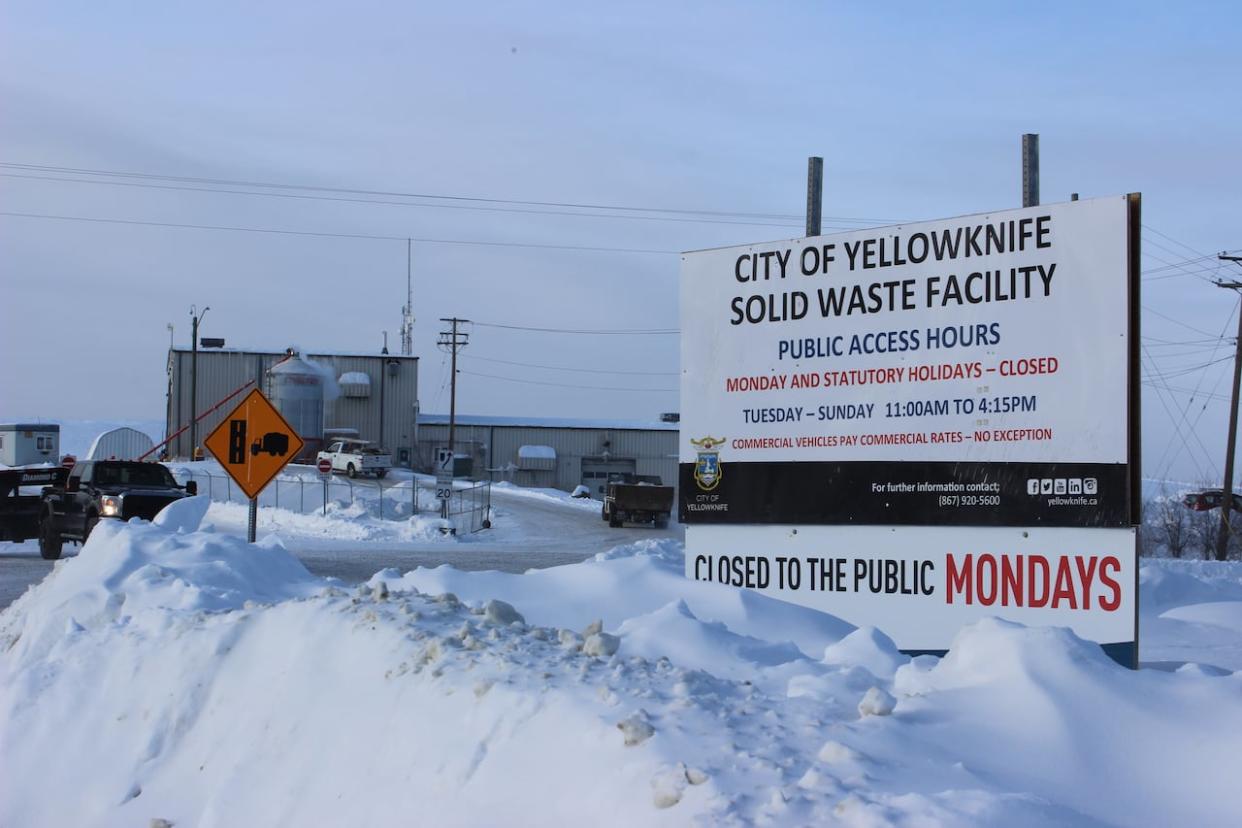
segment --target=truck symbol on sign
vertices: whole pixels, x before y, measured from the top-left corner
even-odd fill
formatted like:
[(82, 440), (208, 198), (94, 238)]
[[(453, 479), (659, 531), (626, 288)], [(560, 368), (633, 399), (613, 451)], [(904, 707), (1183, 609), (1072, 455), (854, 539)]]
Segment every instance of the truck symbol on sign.
[(271, 456), (283, 456), (288, 453), (289, 443), (289, 438), (287, 434), (276, 432), (267, 432), (261, 439), (254, 442), (251, 446), (251, 455), (256, 456), (261, 452), (265, 452)]

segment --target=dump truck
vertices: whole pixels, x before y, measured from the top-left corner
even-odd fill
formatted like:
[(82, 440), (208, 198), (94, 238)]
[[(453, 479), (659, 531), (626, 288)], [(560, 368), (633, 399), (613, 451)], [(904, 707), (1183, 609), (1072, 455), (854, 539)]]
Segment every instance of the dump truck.
[(663, 485), (659, 476), (624, 474), (617, 474), (609, 477), (600, 515), (612, 528), (620, 527), (626, 522), (645, 523), (649, 522), (659, 529), (667, 527), (674, 500), (674, 487)]

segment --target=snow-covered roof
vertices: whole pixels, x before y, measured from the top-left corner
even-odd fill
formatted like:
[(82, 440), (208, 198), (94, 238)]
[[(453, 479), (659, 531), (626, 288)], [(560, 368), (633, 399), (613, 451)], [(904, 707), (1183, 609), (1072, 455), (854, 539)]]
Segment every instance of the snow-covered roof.
[[(549, 428), (607, 430), (647, 430), (679, 432), (679, 424), (648, 420), (619, 420), (563, 418), (523, 416), (470, 415), (457, 415), (455, 423), (459, 426)], [(419, 423), (423, 425), (448, 425), (449, 416), (445, 414), (419, 413)]]
[(343, 373), (339, 378), (339, 383), (343, 385), (347, 384), (370, 385), (370, 377), (367, 373), (353, 371)]
[(518, 457), (521, 459), (533, 459), (556, 460), (556, 453), (554, 447), (542, 445), (521, 445), (518, 450)]

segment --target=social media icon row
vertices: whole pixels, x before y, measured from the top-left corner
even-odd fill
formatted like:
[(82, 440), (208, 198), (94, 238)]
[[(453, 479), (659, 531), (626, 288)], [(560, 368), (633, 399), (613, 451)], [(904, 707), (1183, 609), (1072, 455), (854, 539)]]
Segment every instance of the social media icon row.
[(1094, 478), (1032, 478), (1027, 480), (1027, 491), (1029, 495), (1098, 495), (1098, 480)]

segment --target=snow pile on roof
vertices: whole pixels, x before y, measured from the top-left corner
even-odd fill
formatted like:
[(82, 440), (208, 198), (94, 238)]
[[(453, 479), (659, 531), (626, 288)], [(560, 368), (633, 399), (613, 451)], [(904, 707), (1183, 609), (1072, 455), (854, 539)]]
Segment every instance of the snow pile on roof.
[(521, 459), (531, 459), (550, 460), (555, 461), (557, 456), (554, 447), (543, 445), (521, 445), (518, 450), (518, 457)]
[(0, 825), (274, 825), (701, 824), (854, 825), (1239, 824), (1242, 802), (1233, 794), (1242, 766), (1235, 743), (1242, 726), (1242, 675), (1195, 669), (1129, 672), (1065, 629), (1031, 629), (990, 619), (963, 629), (946, 659), (901, 657), (882, 633), (743, 591), (684, 580), (682, 548), (669, 540), (631, 544), (577, 565), (516, 575), (453, 571), (384, 572), (349, 592), (313, 577), (277, 543), (254, 546), (192, 527), (203, 510), (191, 500), (159, 524), (102, 522), (79, 557), (60, 562), (48, 578), (0, 615), (0, 766), (5, 769)]
[(352, 371), (343, 373), (339, 378), (339, 383), (343, 385), (349, 384), (370, 385), (370, 376), (363, 372)]

